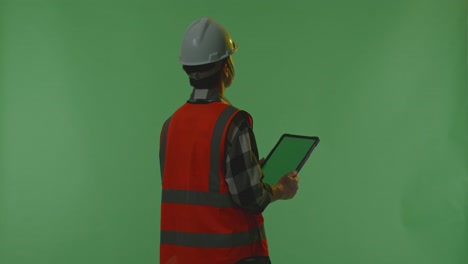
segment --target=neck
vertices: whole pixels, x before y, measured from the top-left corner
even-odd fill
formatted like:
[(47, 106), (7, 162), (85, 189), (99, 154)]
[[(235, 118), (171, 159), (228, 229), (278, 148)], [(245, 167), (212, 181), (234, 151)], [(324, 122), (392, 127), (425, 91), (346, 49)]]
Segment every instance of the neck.
[(225, 88), (224, 83), (222, 83), (217, 87), (213, 89), (218, 92), (221, 98), (221, 101), (227, 104), (231, 105), (230, 101), (224, 96)]
[(215, 90), (222, 96), (224, 96), (225, 88), (223, 83), (222, 83), (217, 87), (213, 89)]

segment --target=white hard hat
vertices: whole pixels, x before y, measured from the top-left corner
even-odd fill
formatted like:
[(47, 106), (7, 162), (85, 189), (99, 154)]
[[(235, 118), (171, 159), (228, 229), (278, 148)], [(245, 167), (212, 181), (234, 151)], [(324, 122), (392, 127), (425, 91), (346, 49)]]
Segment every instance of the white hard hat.
[(179, 58), (181, 64), (189, 66), (201, 65), (216, 62), (228, 57), (236, 52), (238, 47), (232, 40), (231, 37), (225, 28), (210, 18), (205, 17), (196, 20), (189, 26), (185, 33), (182, 41), (180, 57)]

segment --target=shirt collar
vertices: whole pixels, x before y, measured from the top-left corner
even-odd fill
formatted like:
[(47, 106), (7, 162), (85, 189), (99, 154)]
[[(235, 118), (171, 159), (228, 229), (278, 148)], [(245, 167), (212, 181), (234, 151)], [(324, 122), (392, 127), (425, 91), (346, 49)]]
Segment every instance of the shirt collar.
[(221, 96), (217, 91), (210, 89), (193, 89), (190, 98), (188, 102), (194, 103), (209, 102), (220, 102), (221, 100)]

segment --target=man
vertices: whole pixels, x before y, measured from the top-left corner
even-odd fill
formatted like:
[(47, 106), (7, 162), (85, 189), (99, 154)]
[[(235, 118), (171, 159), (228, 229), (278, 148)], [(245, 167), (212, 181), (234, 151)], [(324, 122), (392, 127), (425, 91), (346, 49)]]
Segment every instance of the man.
[(232, 106), (224, 96), (225, 89), (231, 85), (235, 74), (232, 56), (237, 50), (237, 46), (223, 27), (210, 18), (202, 18), (193, 22), (186, 31), (182, 43), (180, 61), (194, 89), (189, 100), (174, 113), (163, 125), (160, 140), (160, 160), (162, 181), (160, 264), (199, 264), (270, 263), (262, 213), (268, 204), (276, 200), (293, 198), (298, 188), (298, 176), (294, 170), (281, 178), (277, 185), (271, 186), (262, 182), (263, 175), (257, 149), (250, 115)]

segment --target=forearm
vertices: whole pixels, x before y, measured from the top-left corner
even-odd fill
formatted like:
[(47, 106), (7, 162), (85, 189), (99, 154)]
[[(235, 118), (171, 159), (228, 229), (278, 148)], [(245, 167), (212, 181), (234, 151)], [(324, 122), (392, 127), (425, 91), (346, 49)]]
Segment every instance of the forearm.
[(271, 186), (272, 194), (271, 202), (273, 202), (277, 200), (283, 199), (284, 188), (283, 185), (279, 184), (273, 186)]
[(270, 187), (265, 184), (259, 183), (256, 187), (247, 189), (243, 191), (239, 194), (232, 194), (234, 200), (238, 206), (250, 212), (255, 214), (262, 213), (267, 206), (271, 203), (272, 195)]

